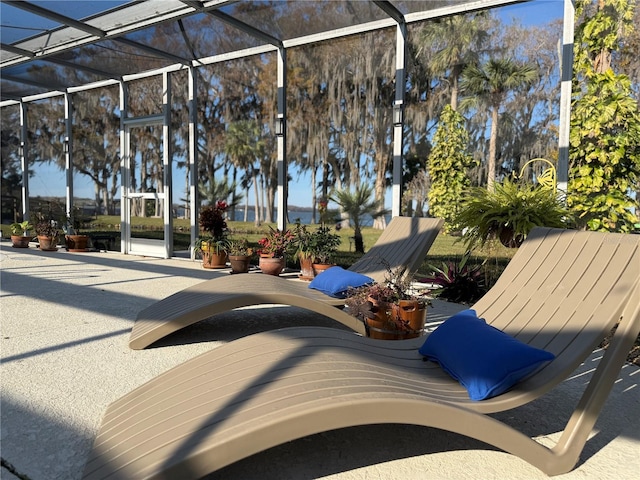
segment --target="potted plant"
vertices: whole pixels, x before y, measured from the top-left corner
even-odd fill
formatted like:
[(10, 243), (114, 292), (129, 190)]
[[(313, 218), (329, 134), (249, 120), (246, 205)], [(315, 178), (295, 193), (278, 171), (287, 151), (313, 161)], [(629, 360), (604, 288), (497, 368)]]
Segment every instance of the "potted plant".
[(201, 209), (199, 216), (199, 225), (202, 233), (198, 238), (195, 245), (194, 252), (201, 255), (203, 260), (203, 267), (209, 269), (226, 268), (227, 254), (225, 249), (228, 231), (225, 217), (228, 206), (225, 201), (217, 201), (215, 205), (206, 206)]
[(83, 223), (81, 209), (76, 206), (71, 213), (67, 216), (65, 240), (66, 249), (70, 252), (85, 252), (89, 251), (88, 244), (89, 246), (89, 236), (80, 233)]
[(57, 226), (57, 222), (40, 212), (39, 211), (36, 215), (35, 231), (37, 236), (40, 250), (47, 251), (56, 251), (58, 238), (60, 231)]
[(317, 275), (328, 268), (334, 265), (333, 259), (341, 242), (339, 235), (331, 232), (329, 227), (322, 225), (310, 235), (309, 242), (309, 252), (313, 259), (313, 267), (315, 275)]
[(311, 238), (312, 234), (308, 230), (306, 225), (302, 225), (298, 219), (294, 228), (296, 251), (296, 255), (299, 261), (301, 271), (299, 277), (301, 280), (312, 281), (315, 275), (313, 268), (313, 255), (311, 249)]
[(242, 238), (238, 239), (232, 239), (228, 240), (225, 249), (228, 256), (232, 271), (232, 273), (246, 273), (249, 271), (250, 263), (253, 253), (253, 249), (250, 247), (246, 238)]
[(28, 231), (34, 228), (29, 221), (25, 221), (21, 222), (15, 222), (10, 225), (11, 231), (11, 236), (12, 246), (15, 248), (28, 248), (31, 240), (32, 236), (28, 235)]
[(393, 270), (389, 268), (384, 282), (365, 286), (350, 290), (345, 301), (346, 306), (350, 314), (361, 320), (365, 325), (368, 336), (372, 338), (390, 340), (413, 338), (420, 336), (423, 332), (426, 319), (426, 310), (431, 300), (424, 294), (416, 293), (411, 289), (412, 278), (406, 274), (406, 268), (400, 267)]
[(269, 226), (269, 230), (266, 235), (258, 241), (260, 247), (258, 253), (260, 256), (259, 265), (263, 273), (277, 276), (283, 271), (286, 264), (285, 255), (287, 251), (295, 243), (295, 235), (289, 230), (282, 231)]
[(507, 247), (512, 248), (518, 247), (534, 227), (539, 226), (562, 228), (568, 228), (572, 221), (572, 216), (556, 192), (543, 186), (519, 183), (506, 179), (501, 183), (494, 183), (494, 192), (480, 187), (472, 188), (463, 201), (461, 209), (453, 222), (464, 232), (463, 238), (468, 248), (472, 249), (477, 246), (483, 247), (488, 241), (498, 240)]

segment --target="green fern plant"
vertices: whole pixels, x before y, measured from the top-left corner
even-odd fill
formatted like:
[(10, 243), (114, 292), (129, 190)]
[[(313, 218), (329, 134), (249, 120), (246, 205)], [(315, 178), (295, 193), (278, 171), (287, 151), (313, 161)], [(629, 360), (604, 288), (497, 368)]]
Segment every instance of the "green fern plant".
[(468, 249), (483, 248), (488, 241), (499, 239), (507, 247), (518, 247), (534, 227), (539, 226), (567, 228), (572, 224), (572, 215), (564, 205), (560, 196), (550, 189), (530, 184), (522, 184), (506, 179), (501, 183), (496, 183), (494, 191), (478, 187), (471, 189), (463, 201), (462, 207), (454, 222), (463, 230), (463, 239)]

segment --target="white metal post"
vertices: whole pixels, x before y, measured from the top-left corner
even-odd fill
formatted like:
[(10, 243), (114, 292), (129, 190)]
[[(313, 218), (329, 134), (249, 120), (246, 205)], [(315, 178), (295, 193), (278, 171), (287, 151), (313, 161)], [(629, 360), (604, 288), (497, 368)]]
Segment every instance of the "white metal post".
[(559, 146), (557, 172), (557, 187), (559, 191), (567, 192), (568, 177), (571, 103), (572, 90), (573, 62), (575, 9), (573, 4), (573, 0), (564, 0), (563, 38), (562, 43), (561, 74), (561, 90), (559, 122)]
[(288, 189), (287, 180), (286, 135), (287, 126), (286, 115), (286, 88), (287, 84), (286, 71), (286, 50), (282, 47), (278, 48), (277, 75), (277, 109), (276, 128), (280, 133), (276, 135), (277, 141), (277, 164), (278, 198), (277, 225), (280, 230), (286, 230), (287, 220), (288, 199), (287, 194)]

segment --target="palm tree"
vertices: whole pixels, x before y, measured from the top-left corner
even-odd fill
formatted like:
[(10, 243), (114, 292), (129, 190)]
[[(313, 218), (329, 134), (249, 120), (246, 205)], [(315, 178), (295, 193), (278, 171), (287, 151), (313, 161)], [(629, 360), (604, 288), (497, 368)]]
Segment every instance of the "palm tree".
[(254, 186), (255, 200), (254, 211), (255, 209), (255, 225), (259, 226), (261, 222), (257, 173), (258, 169), (255, 166), (256, 159), (263, 155), (264, 143), (260, 136), (260, 131), (256, 121), (239, 121), (229, 125), (225, 149), (227, 153), (238, 167), (246, 170), (247, 174), (251, 179)]
[(499, 111), (511, 91), (532, 85), (538, 78), (538, 73), (536, 68), (528, 64), (521, 64), (511, 59), (491, 59), (482, 65), (471, 65), (465, 68), (461, 81), (461, 90), (471, 96), (464, 98), (460, 103), (461, 108), (465, 109), (476, 108), (480, 106), (485, 106), (489, 108), (491, 113), (491, 126), (488, 163), (487, 184), (488, 190), (493, 191), (496, 174), (496, 148), (498, 129)]
[(428, 69), (433, 76), (449, 75), (446, 79), (449, 86), (451, 96), (450, 103), (452, 109), (457, 111), (459, 84), (460, 76), (467, 65), (475, 63), (478, 56), (478, 50), (489, 36), (486, 30), (487, 11), (470, 15), (458, 15), (444, 18), (428, 23), (422, 31), (418, 55), (430, 55), (428, 62)]
[(355, 252), (364, 253), (364, 243), (361, 229), (363, 220), (365, 215), (369, 215), (376, 218), (389, 212), (381, 207), (379, 202), (371, 198), (374, 191), (370, 185), (365, 184), (361, 184), (352, 191), (347, 189), (337, 190), (329, 198), (338, 204), (343, 212), (347, 214), (350, 222), (354, 229), (354, 234)]

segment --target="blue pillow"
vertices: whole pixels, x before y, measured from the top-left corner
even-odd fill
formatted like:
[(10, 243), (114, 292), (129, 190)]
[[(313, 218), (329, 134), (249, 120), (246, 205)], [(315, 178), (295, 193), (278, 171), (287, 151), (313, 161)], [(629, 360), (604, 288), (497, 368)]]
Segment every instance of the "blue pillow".
[(315, 289), (333, 297), (340, 298), (345, 298), (349, 287), (355, 288), (375, 282), (372, 278), (361, 274), (344, 269), (338, 266), (333, 266), (316, 276), (309, 285), (309, 288)]
[(552, 353), (532, 347), (485, 323), (483, 319), (478, 318), (475, 310), (469, 309), (461, 312), (448, 319), (427, 337), (419, 352), (430, 360), (437, 362), (446, 372), (461, 383), (467, 390), (471, 399), (477, 401), (497, 396), (504, 392), (545, 363), (556, 358)]

